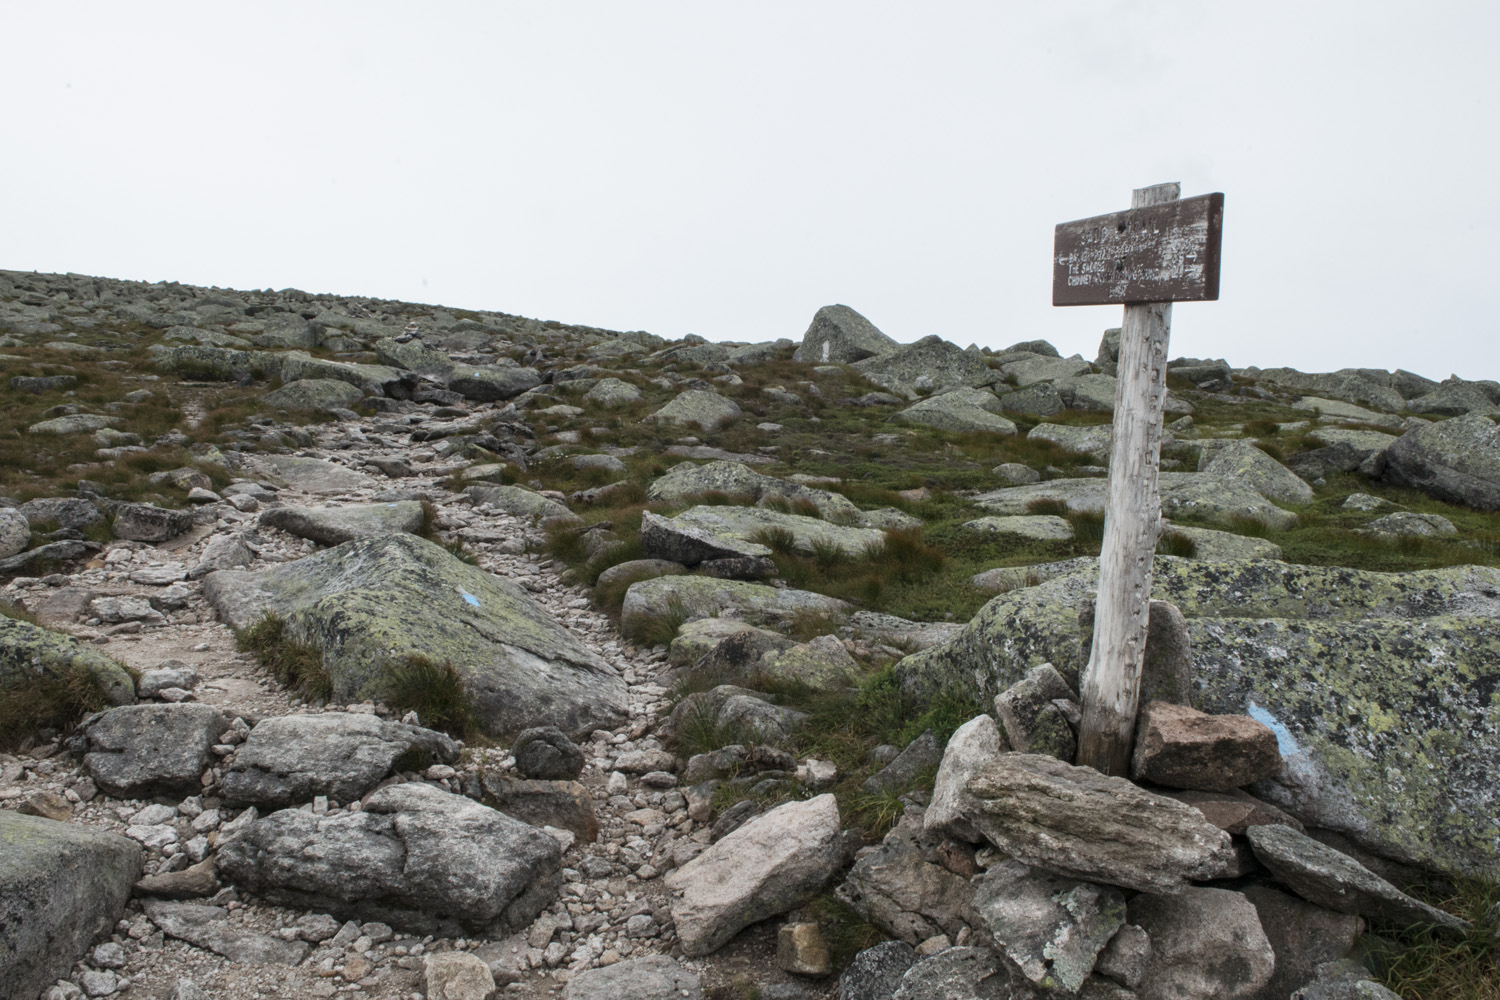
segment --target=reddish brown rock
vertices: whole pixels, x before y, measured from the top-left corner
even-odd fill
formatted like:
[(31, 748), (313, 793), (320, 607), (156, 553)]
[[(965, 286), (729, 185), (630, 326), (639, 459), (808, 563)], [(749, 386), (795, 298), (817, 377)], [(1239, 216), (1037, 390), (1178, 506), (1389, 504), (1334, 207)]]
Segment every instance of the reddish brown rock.
[(1152, 700), (1141, 712), (1132, 762), (1132, 778), (1175, 788), (1225, 792), (1275, 775), (1281, 766), (1275, 733), (1247, 715), (1209, 715), (1183, 705)]
[(1274, 806), (1260, 800), (1239, 789), (1225, 792), (1196, 791), (1192, 790), (1165, 792), (1168, 796), (1198, 809), (1210, 823), (1234, 835), (1243, 835), (1248, 827), (1267, 824), (1281, 824), (1302, 831), (1303, 827), (1300, 821)]

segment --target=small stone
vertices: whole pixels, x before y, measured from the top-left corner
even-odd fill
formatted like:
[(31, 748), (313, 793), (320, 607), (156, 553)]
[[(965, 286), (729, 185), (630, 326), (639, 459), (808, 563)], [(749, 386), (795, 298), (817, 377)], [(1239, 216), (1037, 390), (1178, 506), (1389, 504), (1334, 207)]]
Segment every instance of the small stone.
[(952, 948), (952, 942), (946, 934), (939, 934), (922, 941), (916, 948), (917, 954), (922, 957), (929, 957)]
[(777, 964), (781, 970), (800, 975), (825, 976), (831, 972), (832, 968), (829, 950), (816, 923), (803, 922), (785, 924), (778, 930)]
[(91, 958), (92, 964), (104, 969), (116, 969), (123, 968), (126, 963), (126, 956), (121, 945), (112, 941), (101, 944), (94, 949)]
[(63, 796), (51, 791), (37, 790), (26, 795), (18, 809), (21, 813), (57, 821), (65, 821), (71, 818), (73, 811), (71, 803)]
[(497, 987), (490, 967), (476, 955), (461, 950), (427, 955), (424, 965), (424, 974), (427, 1000), (487, 1000)]
[(1208, 791), (1225, 791), (1270, 778), (1280, 770), (1281, 759), (1275, 734), (1265, 725), (1245, 715), (1209, 715), (1186, 706), (1154, 700), (1143, 707), (1137, 727), (1136, 746), (1131, 763), (1132, 778), (1170, 787)]

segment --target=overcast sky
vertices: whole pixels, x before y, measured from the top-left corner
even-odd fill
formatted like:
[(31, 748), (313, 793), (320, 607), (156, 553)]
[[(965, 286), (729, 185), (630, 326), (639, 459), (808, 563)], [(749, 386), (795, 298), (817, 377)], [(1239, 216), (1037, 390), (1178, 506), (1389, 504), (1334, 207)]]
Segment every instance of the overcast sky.
[(284, 287), (420, 301), (711, 340), (799, 339), (819, 305), (845, 302), (901, 342), (931, 334), (996, 348), (1040, 337), (1092, 359), (1102, 329), (1119, 324), (1119, 307), (1051, 308), (1050, 255), (1055, 223), (1127, 208), (1132, 187), (1181, 180), (1184, 195), (1225, 192), (1222, 300), (1176, 307), (1171, 354), (1226, 358), (1234, 365), (1405, 368), (1433, 377), (1500, 378), (1500, 196), (1499, 3), (1310, 0), (1224, 4), (1157, 2), (558, 2), (532, 3), (6, 3), (0, 267), (247, 288)]

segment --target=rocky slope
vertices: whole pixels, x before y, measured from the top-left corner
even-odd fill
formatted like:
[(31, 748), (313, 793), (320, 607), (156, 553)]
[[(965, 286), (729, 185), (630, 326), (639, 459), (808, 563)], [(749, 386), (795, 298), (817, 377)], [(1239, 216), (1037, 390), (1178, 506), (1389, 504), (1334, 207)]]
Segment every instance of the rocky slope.
[(1186, 358), (1172, 362), (1162, 483), (1165, 516), (1133, 782), (1073, 766), (1078, 675), (1087, 656), (1118, 334), (1108, 331), (1093, 363), (1033, 340), (996, 353), (930, 337), (902, 346), (846, 305), (820, 309), (802, 339), (724, 345), (376, 300), (0, 271), (0, 361), (7, 381), (0, 451), (0, 996), (104, 996), (657, 997), (1257, 997), (1377, 995), (1365, 967), (1337, 962), (1424, 925), (1460, 937), (1480, 931), (1417, 898), (1457, 873), (1493, 882), (1500, 867), (1494, 694), (1500, 674), (1500, 383), (1358, 369), (1320, 375)]

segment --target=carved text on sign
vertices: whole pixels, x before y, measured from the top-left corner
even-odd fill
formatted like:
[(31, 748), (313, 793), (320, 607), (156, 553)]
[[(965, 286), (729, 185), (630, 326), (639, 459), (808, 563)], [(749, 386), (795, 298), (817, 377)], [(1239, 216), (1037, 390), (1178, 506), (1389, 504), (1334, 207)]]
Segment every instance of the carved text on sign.
[(1057, 225), (1055, 235), (1053, 305), (1092, 305), (1118, 303), (1217, 300), (1224, 195), (1216, 193)]

